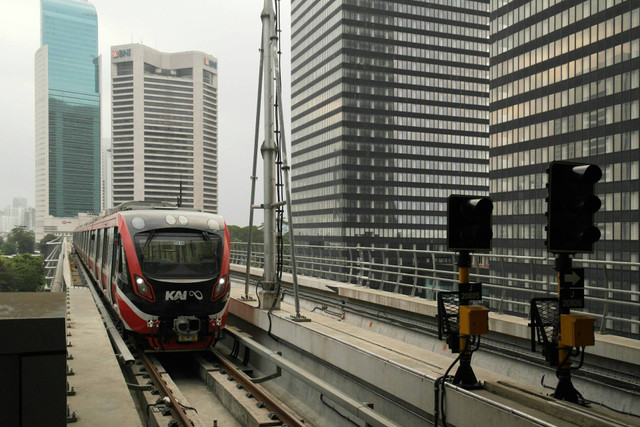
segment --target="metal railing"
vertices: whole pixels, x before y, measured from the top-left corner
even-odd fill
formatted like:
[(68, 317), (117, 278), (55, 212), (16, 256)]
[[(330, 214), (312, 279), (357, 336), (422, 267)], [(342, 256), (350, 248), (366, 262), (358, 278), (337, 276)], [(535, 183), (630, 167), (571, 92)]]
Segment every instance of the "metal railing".
[(63, 268), (64, 253), (63, 249), (66, 240), (62, 237), (59, 237), (51, 241), (47, 242), (47, 255), (43, 262), (45, 273), (45, 291), (57, 292), (64, 291)]
[[(298, 274), (310, 276), (433, 300), (439, 290), (450, 291), (458, 284), (457, 255), (452, 252), (421, 250), (414, 248), (387, 248), (296, 245), (296, 252)], [(553, 258), (486, 254), (472, 254), (471, 279), (483, 283), (483, 301), (494, 311), (528, 317), (532, 298), (557, 296), (557, 279)], [(633, 289), (632, 284), (640, 284), (640, 262), (603, 261), (584, 259), (573, 259), (574, 265), (585, 268), (585, 308), (581, 311), (596, 317), (600, 333), (611, 332), (640, 339), (640, 291)], [(247, 243), (231, 242), (231, 263), (246, 266)], [(263, 245), (255, 242), (252, 246), (251, 266), (263, 267)], [(285, 248), (284, 260), (285, 268), (290, 267), (291, 258), (289, 251)]]

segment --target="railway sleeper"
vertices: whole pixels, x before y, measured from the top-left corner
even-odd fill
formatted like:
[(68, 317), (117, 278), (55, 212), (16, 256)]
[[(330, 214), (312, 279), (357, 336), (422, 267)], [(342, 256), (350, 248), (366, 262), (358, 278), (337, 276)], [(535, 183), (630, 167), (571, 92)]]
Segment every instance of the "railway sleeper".
[(216, 395), (221, 402), (238, 422), (244, 426), (255, 427), (282, 426), (282, 422), (279, 419), (270, 417), (270, 411), (266, 408), (260, 408), (256, 406), (256, 401), (252, 393), (248, 392), (242, 387), (237, 387), (239, 384), (228, 379), (228, 373), (223, 370), (216, 369), (214, 365), (200, 356), (196, 356), (200, 377), (206, 383), (208, 388)]

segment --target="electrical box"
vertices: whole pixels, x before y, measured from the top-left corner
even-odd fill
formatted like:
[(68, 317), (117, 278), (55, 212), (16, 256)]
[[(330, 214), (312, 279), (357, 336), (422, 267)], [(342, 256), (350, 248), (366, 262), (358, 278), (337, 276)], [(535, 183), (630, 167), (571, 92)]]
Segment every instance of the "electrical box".
[(594, 333), (594, 328), (595, 318), (591, 316), (583, 314), (560, 314), (560, 334), (559, 345), (570, 347), (593, 346), (595, 344)]
[(467, 335), (480, 335), (489, 333), (488, 326), (488, 313), (489, 311), (486, 307), (478, 305), (463, 305), (459, 307), (459, 319), (460, 323), (459, 330), (461, 336)]

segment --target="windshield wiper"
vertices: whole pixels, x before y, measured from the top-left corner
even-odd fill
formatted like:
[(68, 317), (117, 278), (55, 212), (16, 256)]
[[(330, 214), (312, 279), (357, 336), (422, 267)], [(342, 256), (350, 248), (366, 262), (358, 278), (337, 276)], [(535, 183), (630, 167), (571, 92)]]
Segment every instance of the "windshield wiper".
[(143, 251), (148, 247), (152, 240), (156, 232), (156, 230), (151, 230), (143, 247)]

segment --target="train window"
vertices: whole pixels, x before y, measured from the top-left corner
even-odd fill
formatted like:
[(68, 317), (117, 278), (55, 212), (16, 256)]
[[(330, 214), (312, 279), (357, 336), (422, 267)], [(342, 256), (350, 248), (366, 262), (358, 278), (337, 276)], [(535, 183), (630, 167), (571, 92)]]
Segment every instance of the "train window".
[(110, 254), (109, 249), (110, 248), (109, 244), (112, 234), (112, 229), (110, 228), (104, 230), (103, 246), (102, 253), (102, 267), (105, 268), (107, 267)]
[(97, 230), (96, 232), (95, 255), (95, 259), (96, 265), (100, 264), (101, 260), (101, 244), (102, 230)]
[(119, 246), (121, 251), (120, 257), (120, 261), (118, 267), (120, 275), (121, 280), (126, 284), (129, 283), (129, 275), (127, 265), (126, 257), (126, 253), (124, 247), (121, 242), (120, 242)]
[(143, 274), (158, 279), (204, 279), (217, 277), (220, 273), (223, 251), (222, 238), (219, 234), (194, 230), (150, 230), (135, 235), (135, 243)]
[(119, 265), (120, 256), (120, 252), (119, 235), (116, 230), (113, 239), (113, 246), (111, 268), (111, 279), (113, 283), (115, 280), (118, 265)]

